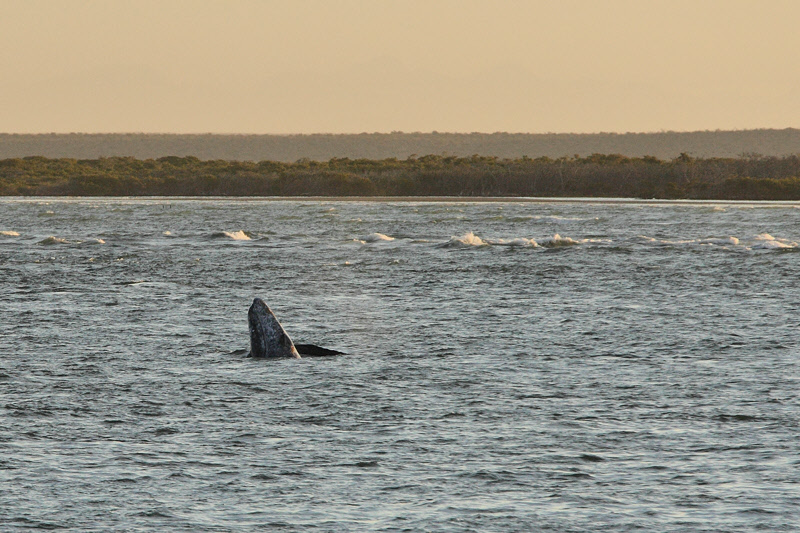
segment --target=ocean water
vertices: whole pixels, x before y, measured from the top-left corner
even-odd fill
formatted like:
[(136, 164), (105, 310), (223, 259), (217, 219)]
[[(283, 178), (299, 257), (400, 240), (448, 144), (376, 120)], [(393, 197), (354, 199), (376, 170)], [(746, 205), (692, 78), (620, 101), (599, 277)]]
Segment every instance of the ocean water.
[[(375, 202), (155, 199), (10, 199), (0, 199), (0, 530), (56, 529), (78, 531), (353, 531), (795, 531), (800, 525), (800, 209), (794, 204), (579, 202)], [(255, 295), (266, 300), (293, 338), (349, 353), (344, 356), (271, 361), (248, 359), (247, 309)]]

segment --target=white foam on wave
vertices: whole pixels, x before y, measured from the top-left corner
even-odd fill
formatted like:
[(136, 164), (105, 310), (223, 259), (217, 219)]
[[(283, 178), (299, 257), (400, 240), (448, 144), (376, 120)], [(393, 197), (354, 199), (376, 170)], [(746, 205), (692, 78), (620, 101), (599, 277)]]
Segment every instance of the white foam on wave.
[(753, 241), (755, 241), (751, 246), (752, 249), (789, 249), (798, 247), (798, 243), (787, 239), (774, 238), (771, 234), (763, 233), (753, 237)]
[(696, 241), (698, 243), (702, 245), (704, 244), (713, 245), (727, 245), (736, 246), (740, 244), (740, 240), (738, 238), (731, 236), (723, 238), (712, 238), (700, 239)]
[(8, 230), (10, 231), (0, 231), (0, 235), (7, 236), (17, 236), (21, 235), (17, 232)]
[(775, 240), (777, 241), (765, 241), (753, 244), (751, 247), (753, 249), (781, 249), (794, 248), (797, 246), (796, 243), (785, 243)]
[(714, 237), (710, 238), (694, 239), (680, 239), (676, 240), (664, 239), (658, 239), (642, 235), (638, 236), (648, 242), (659, 244), (675, 246), (680, 245), (706, 245), (729, 246), (737, 246), (741, 243), (738, 238), (732, 236), (719, 238)]
[(581, 242), (568, 237), (562, 237), (560, 234), (556, 234), (552, 237), (550, 237), (540, 240), (540, 244), (543, 246), (555, 247), (556, 246), (568, 246), (572, 245), (581, 244)]
[(367, 243), (372, 243), (386, 241), (394, 241), (395, 238), (376, 232), (361, 238), (360, 241)]
[(92, 245), (99, 244), (106, 244), (106, 243), (103, 239), (97, 238), (91, 238), (93, 239), (88, 239), (88, 240), (81, 243), (82, 244)]
[(719, 247), (723, 249), (765, 250), (780, 249), (789, 249), (798, 247), (798, 243), (787, 239), (776, 238), (771, 235), (766, 233), (762, 233), (751, 238), (742, 240), (734, 236), (679, 240), (657, 239), (641, 235), (639, 237), (651, 243), (673, 246), (706, 246)]
[(521, 237), (507, 239), (501, 238), (495, 239), (479, 237), (472, 232), (469, 232), (461, 236), (453, 236), (444, 246), (501, 246), (524, 247), (551, 247), (577, 245), (589, 243), (607, 243), (612, 242), (608, 239), (573, 239), (569, 237), (563, 237), (558, 234), (538, 240)]
[(564, 237), (559, 234), (555, 234), (553, 237), (549, 237), (538, 241), (541, 246), (551, 247), (564, 246), (569, 246), (587, 244), (607, 244), (613, 242), (611, 239), (596, 238), (596, 239), (587, 238), (581, 239), (573, 239), (569, 237)]
[(232, 240), (241, 241), (245, 241), (252, 239), (242, 230), (232, 232), (224, 231), (213, 234), (213, 237), (220, 238), (227, 238)]
[(472, 232), (468, 232), (461, 236), (451, 236), (450, 240), (445, 244), (451, 246), (482, 246), (490, 244), (483, 240)]
[(777, 240), (771, 235), (767, 233), (760, 233), (762, 234), (755, 235), (752, 240), (759, 241), (773, 241)]
[(537, 247), (538, 243), (533, 239), (524, 238), (520, 237), (521, 238), (489, 240), (489, 244), (495, 245), (529, 247)]

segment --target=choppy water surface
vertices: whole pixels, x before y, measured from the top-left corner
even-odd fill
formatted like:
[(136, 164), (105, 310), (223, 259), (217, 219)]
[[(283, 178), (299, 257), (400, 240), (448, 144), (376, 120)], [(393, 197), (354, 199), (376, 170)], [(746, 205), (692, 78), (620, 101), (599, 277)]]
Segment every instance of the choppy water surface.
[[(3, 200), (0, 208), (0, 529), (255, 531), (270, 527), (292, 530), (673, 531), (794, 530), (800, 523), (800, 378), (800, 211), (795, 206), (644, 204), (279, 202), (231, 200)], [(350, 353), (336, 358), (270, 361), (247, 359), (247, 309), (254, 295), (265, 298), (296, 342), (311, 342)]]

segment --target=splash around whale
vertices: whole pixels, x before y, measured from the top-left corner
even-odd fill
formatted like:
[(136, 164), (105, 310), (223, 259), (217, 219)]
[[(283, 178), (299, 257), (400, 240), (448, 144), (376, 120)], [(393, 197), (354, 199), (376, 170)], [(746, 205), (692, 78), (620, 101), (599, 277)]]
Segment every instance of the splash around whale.
[(250, 357), (263, 358), (300, 358), (304, 356), (319, 356), (344, 355), (344, 353), (310, 344), (294, 344), (277, 319), (272, 311), (262, 299), (255, 298), (248, 312), (248, 320), (250, 336)]

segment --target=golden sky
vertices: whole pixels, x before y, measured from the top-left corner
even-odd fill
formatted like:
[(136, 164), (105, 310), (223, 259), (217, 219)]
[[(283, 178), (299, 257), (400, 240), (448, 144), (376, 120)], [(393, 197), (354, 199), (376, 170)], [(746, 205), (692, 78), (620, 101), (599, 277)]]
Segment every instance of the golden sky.
[(690, 130), (800, 127), (800, 0), (519, 0), (283, 0), (0, 0), (0, 132), (156, 132), (277, 133), (426, 131), (471, 132), (568, 132)]

